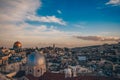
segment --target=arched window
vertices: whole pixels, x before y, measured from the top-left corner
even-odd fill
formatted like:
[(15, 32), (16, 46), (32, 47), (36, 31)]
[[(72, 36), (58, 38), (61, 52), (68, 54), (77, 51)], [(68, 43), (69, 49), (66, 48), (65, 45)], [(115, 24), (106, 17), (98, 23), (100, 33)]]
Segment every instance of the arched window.
[(36, 70), (39, 72), (40, 72), (40, 70)]
[(29, 72), (32, 72), (30, 68)]

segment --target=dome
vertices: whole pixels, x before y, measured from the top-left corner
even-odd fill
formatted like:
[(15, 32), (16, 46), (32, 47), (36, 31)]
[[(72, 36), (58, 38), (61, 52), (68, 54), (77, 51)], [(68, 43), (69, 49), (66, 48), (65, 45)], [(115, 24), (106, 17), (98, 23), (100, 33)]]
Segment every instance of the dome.
[(45, 64), (45, 57), (36, 51), (34, 52), (32, 52), (29, 56), (28, 54), (27, 63), (29, 65), (36, 66), (37, 65), (41, 65)]
[(21, 48), (22, 46), (21, 42), (18, 41), (14, 43), (13, 48)]

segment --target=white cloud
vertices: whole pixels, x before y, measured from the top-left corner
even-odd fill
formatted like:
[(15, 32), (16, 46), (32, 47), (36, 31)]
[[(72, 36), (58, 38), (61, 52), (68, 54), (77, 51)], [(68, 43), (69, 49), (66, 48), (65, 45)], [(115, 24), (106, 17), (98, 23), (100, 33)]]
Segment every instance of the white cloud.
[(40, 0), (0, 0), (0, 23), (6, 23), (6, 22), (10, 23), (13, 22), (11, 23), (15, 22), (13, 23), (18, 22), (24, 22), (25, 20), (29, 20), (43, 22), (56, 23), (61, 25), (65, 25), (66, 24), (65, 21), (64, 21), (61, 19), (54, 16), (38, 16), (36, 15), (36, 11), (39, 7), (40, 9), (41, 4)]
[(110, 4), (115, 6), (120, 5), (120, 0), (108, 0), (110, 1), (105, 4), (108, 5)]
[(16, 22), (21, 21), (19, 22), (23, 21), (22, 22), (26, 19), (26, 16), (30, 15), (34, 15), (37, 9), (41, 6), (41, 2), (38, 0), (33, 1), (35, 0), (0, 0), (0, 18), (1, 18), (0, 22)]
[(19, 41), (20, 41), (24, 44), (24, 48), (25, 46), (29, 47), (38, 46), (36, 45), (40, 46), (43, 46), (44, 43), (50, 45), (48, 44), (57, 43), (61, 46), (62, 44), (66, 45), (69, 41), (68, 37), (70, 37), (66, 35), (68, 35), (66, 32), (59, 30), (54, 26), (40, 25), (31, 25), (27, 23), (23, 22), (22, 24), (15, 24), (17, 25), (13, 24), (9, 23), (10, 24), (0, 24), (1, 28), (0, 26), (0, 44), (3, 46), (7, 47), (11, 47), (14, 42), (18, 40)]
[[(10, 44), (12, 44), (14, 41), (19, 40), (25, 42), (26, 45), (31, 44), (33, 46), (40, 42), (43, 43), (51, 43), (57, 41), (58, 41), (64, 37), (64, 32), (57, 29), (53, 26), (46, 26), (45, 23), (56, 23), (61, 25), (65, 25), (67, 23), (61, 19), (54, 16), (40, 16), (36, 15), (36, 11), (39, 7), (40, 9), (41, 4), (40, 0), (0, 0), (0, 44), (6, 46), (4, 45), (8, 46), (8, 44), (5, 42), (9, 42), (9, 46), (11, 47)], [(26, 19), (27, 20), (35, 21), (44, 22), (44, 25), (33, 25), (26, 23)], [(33, 43), (35, 42), (36, 44)]]
[[(0, 0), (0, 44), (6, 46), (13, 44), (14, 41), (19, 40), (23, 42), (24, 42), (25, 46), (26, 45), (32, 44), (29, 46), (36, 46), (36, 44), (40, 42), (43, 43), (59, 43), (65, 45), (79, 45), (78, 43), (82, 44), (79, 42), (81, 41), (76, 41), (72, 38), (70, 36), (74, 34), (80, 34), (76, 32), (65, 32), (57, 29), (53, 26), (40, 25), (31, 25), (25, 22), (27, 20), (43, 22), (52, 23), (56, 23), (61, 25), (65, 25), (67, 23), (61, 19), (54, 16), (40, 16), (36, 15), (36, 11), (39, 7), (40, 9), (41, 4), (40, 0)], [(9, 43), (6, 43), (7, 42)]]
[(58, 10), (56, 11), (60, 14), (62, 14), (61, 10)]
[(54, 16), (38, 16), (40, 17), (33, 15), (31, 15), (27, 17), (27, 19), (33, 21), (46, 22), (51, 23), (51, 22), (53, 23), (57, 23), (62, 25), (66, 25), (66, 22), (61, 19), (57, 18)]
[(17, 39), (19, 37), (20, 38), (24, 38), (31, 37), (29, 38), (38, 37), (47, 37), (54, 36), (54, 37), (59, 35), (59, 36), (64, 34), (65, 33), (61, 31), (56, 29), (54, 26), (39, 25), (38, 26), (32, 25), (25, 23), (18, 25), (17, 26), (12, 24), (6, 24), (2, 25), (4, 24), (0, 25), (1, 26), (3, 27), (0, 27), (0, 33), (4, 35), (0, 35), (1, 38), (5, 39), (6, 38), (10, 38)]

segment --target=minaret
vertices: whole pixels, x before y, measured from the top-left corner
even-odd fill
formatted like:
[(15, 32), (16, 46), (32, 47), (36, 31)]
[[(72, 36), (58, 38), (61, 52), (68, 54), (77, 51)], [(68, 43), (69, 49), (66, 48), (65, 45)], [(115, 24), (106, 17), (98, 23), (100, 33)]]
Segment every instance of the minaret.
[(53, 48), (55, 51), (55, 44), (53, 44)]
[(55, 53), (55, 44), (53, 44), (53, 53)]

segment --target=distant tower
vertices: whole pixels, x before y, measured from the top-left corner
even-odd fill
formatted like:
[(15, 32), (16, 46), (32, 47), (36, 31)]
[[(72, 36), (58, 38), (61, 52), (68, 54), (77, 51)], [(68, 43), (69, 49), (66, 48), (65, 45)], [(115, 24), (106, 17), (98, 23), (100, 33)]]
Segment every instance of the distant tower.
[(53, 55), (55, 52), (55, 44), (53, 44)]
[(71, 76), (76, 77), (77, 76), (76, 69), (76, 67), (72, 67), (72, 73), (73, 75)]
[(53, 44), (53, 49), (55, 49), (55, 44)]
[(22, 48), (22, 46), (21, 42), (17, 41), (16, 41), (13, 46), (13, 49), (18, 49)]

